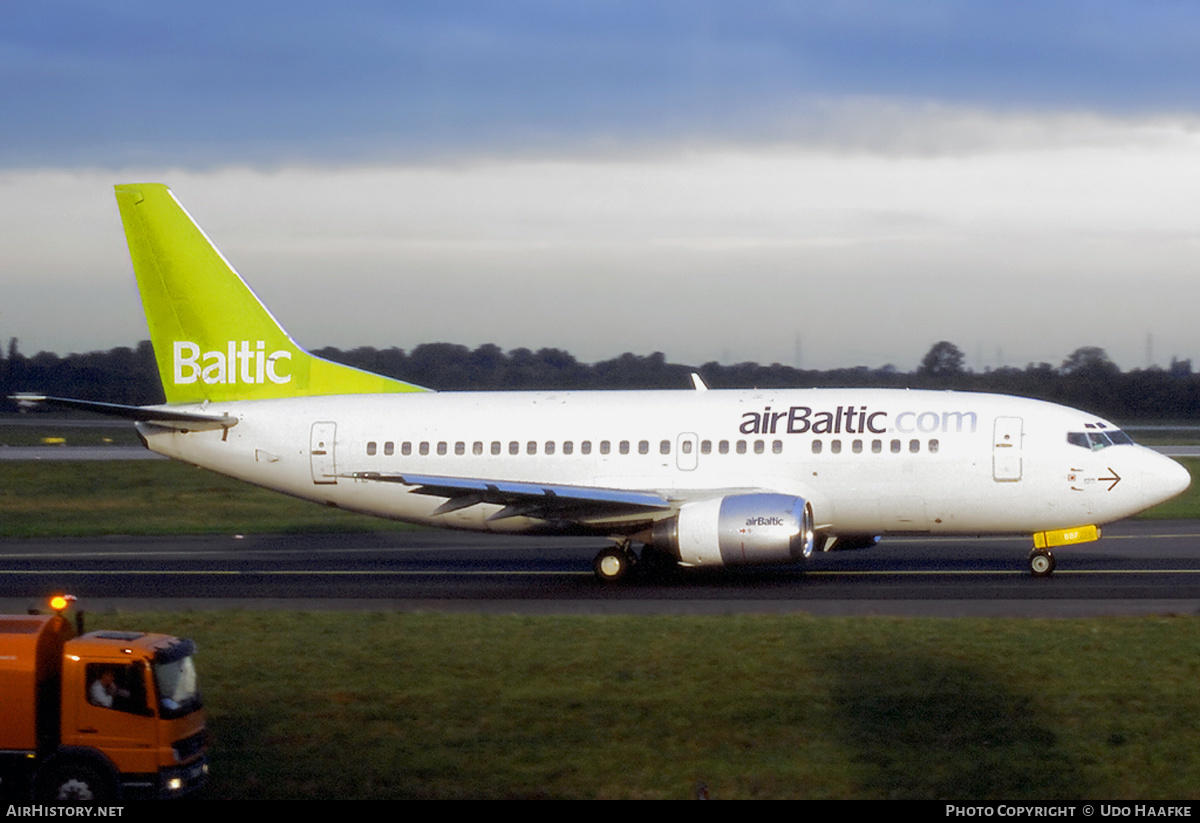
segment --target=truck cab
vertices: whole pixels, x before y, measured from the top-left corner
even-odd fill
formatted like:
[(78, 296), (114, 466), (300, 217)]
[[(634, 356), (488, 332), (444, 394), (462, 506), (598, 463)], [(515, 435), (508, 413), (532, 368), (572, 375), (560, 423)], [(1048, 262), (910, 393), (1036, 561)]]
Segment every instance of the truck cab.
[(204, 714), (194, 665), (195, 643), (168, 635), (133, 632), (97, 631), (78, 636), (61, 615), (0, 616), (0, 715), (7, 720), (0, 728), (0, 786), (7, 792), (15, 786), (42, 802), (118, 802), (125, 799), (178, 796), (205, 784), (207, 777), (207, 743)]

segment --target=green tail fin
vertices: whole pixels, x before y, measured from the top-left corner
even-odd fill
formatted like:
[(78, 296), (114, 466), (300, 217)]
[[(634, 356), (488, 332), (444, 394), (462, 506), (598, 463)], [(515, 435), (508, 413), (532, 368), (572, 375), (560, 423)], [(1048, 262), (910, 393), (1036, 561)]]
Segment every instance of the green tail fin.
[(426, 391), (420, 387), (314, 357), (295, 344), (164, 185), (158, 184), (127, 184), (114, 187), (168, 404), (331, 395)]

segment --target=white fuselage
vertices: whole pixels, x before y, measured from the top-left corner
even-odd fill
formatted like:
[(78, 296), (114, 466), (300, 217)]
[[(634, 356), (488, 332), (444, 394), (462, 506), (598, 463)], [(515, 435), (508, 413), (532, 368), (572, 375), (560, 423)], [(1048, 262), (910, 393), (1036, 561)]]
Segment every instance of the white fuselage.
[(1191, 480), (1179, 464), (1138, 445), (1083, 446), (1068, 441), (1068, 434), (1116, 429), (1092, 414), (1040, 401), (990, 394), (868, 389), (437, 393), (316, 397), (207, 404), (204, 413), (229, 414), (239, 421), (226, 431), (177, 432), (139, 423), (151, 450), (285, 493), (378, 516), (445, 527), (501, 531), (545, 530), (546, 523), (521, 517), (488, 520), (500, 507), (485, 503), (434, 515), (442, 500), (402, 484), (371, 482), (354, 474), (401, 473), (659, 492), (680, 504), (750, 490), (799, 496), (811, 503), (817, 530), (832, 535), (898, 532), (1027, 533), (1107, 522), (1131, 515), (1181, 492)]

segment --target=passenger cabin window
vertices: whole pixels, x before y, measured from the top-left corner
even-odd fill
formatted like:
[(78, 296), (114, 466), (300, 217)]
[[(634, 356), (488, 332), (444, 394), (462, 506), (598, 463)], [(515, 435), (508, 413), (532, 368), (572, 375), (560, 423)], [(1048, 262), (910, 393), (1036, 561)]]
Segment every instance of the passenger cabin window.
[(394, 453), (394, 441), (387, 441), (384, 445), (384, 454), (387, 456), (392, 456)]
[(366, 451), (367, 455), (372, 456), (376, 454), (376, 441), (369, 441), (366, 446)]

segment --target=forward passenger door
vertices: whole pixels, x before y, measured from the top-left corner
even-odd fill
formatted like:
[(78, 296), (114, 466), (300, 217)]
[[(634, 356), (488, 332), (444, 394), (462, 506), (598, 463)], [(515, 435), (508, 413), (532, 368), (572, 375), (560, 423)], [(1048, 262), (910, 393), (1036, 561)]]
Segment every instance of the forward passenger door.
[(993, 477), (996, 482), (1018, 482), (1022, 476), (1022, 450), (1023, 420), (1018, 417), (997, 417), (994, 426), (993, 453)]

